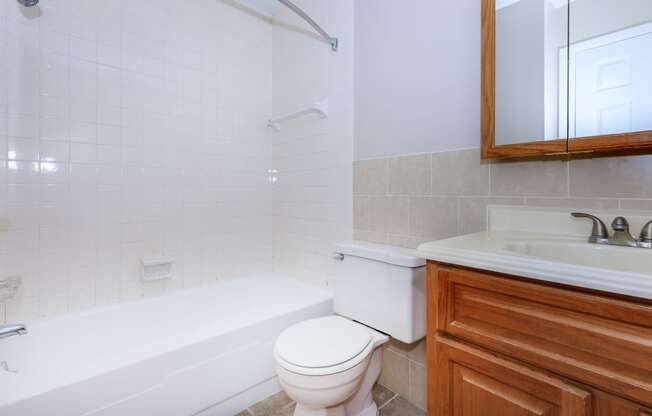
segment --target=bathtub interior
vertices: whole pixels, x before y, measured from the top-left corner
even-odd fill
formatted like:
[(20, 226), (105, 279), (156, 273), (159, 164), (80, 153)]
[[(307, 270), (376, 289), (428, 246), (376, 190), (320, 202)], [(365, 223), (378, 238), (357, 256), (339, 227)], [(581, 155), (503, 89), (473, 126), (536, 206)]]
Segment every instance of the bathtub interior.
[(158, 415), (172, 415), (194, 414), (274, 378), (273, 343), (280, 332), (295, 322), (332, 313), (332, 298), (329, 292), (275, 275), (268, 275), (235, 280), (76, 315), (71, 315), (40, 322), (30, 328), (30, 336), (15, 338), (0, 346), (0, 361), (5, 361), (19, 373), (0, 372), (0, 409), (18, 415), (37, 415), (39, 411), (57, 406), (67, 415), (137, 415), (143, 409)]

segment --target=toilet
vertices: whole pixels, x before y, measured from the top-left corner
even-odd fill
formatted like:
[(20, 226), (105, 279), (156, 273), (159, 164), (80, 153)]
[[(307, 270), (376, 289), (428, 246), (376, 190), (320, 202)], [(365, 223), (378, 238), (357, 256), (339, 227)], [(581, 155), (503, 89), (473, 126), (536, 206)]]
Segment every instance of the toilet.
[(426, 276), (424, 260), (415, 256), (412, 250), (384, 245), (355, 241), (334, 244), (335, 264), (332, 285), (335, 315), (299, 322), (282, 332), (276, 342), (274, 351), (277, 375), (282, 388), (297, 404), (294, 416), (375, 416), (379, 413), (372, 397), (372, 389), (381, 372), (383, 351), (387, 344), (390, 336), (405, 343), (414, 343), (426, 335), (425, 292)]

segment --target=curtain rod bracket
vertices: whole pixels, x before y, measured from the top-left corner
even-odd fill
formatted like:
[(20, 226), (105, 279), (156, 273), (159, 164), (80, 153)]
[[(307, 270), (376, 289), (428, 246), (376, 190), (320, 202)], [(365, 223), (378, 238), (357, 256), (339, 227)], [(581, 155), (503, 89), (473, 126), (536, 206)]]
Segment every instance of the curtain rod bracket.
[(304, 11), (289, 0), (277, 0), (307, 22), (309, 24), (330, 44), (333, 51), (337, 52), (339, 48), (339, 39), (331, 36)]

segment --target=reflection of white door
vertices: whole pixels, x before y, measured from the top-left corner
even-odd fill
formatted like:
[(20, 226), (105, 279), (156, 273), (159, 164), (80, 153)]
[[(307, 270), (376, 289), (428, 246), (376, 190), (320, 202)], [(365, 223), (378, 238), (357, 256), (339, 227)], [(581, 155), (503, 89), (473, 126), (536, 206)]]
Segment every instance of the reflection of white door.
[[(570, 137), (581, 137), (635, 131), (652, 130), (652, 42), (652, 22), (571, 45), (570, 50), (569, 81), (570, 96), (568, 101)], [(561, 51), (560, 57), (566, 58), (566, 49)], [(564, 66), (566, 59), (560, 59)], [(565, 100), (565, 90), (561, 98)]]

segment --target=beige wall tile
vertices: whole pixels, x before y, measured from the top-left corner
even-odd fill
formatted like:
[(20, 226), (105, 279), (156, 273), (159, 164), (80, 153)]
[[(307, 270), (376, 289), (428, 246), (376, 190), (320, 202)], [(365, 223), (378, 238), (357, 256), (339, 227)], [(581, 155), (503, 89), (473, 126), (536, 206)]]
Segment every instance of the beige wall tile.
[(385, 219), (385, 197), (379, 196), (358, 196), (353, 197), (353, 209), (354, 213), (353, 218), (354, 229), (366, 231), (371, 231), (379, 233), (386, 233), (387, 229)]
[(415, 362), (410, 362), (410, 392), (409, 401), (413, 404), (421, 409), (425, 410), (427, 406), (427, 374), (426, 367)]
[(642, 198), (652, 198), (652, 155), (636, 156), (576, 160), (570, 161), (570, 195), (578, 197)]
[(409, 205), (410, 201), (409, 197), (393, 196), (385, 197), (385, 211), (386, 231), (391, 234), (406, 235), (409, 233)]
[(538, 161), (514, 162), (498, 162), (491, 165), (491, 195), (498, 196), (568, 196), (567, 161)]
[(402, 355), (413, 361), (417, 362), (421, 364), (425, 365), (426, 359), (426, 338), (418, 342), (410, 344), (406, 344), (397, 340), (392, 338), (390, 340), (389, 349)]
[(353, 184), (354, 194), (377, 195), (386, 195), (388, 188), (388, 159), (376, 159), (372, 160), (355, 161), (353, 164)]
[(420, 237), (403, 236), (397, 235), (388, 235), (387, 239), (388, 243), (387, 244), (395, 246), (408, 248), (412, 249), (416, 249), (420, 244), (432, 241), (430, 238)]
[(417, 342), (415, 347), (409, 352), (408, 357), (411, 361), (414, 361), (425, 366), (426, 364), (426, 348), (427, 344), (425, 338), (419, 342)]
[(627, 210), (652, 210), (652, 200), (645, 200), (635, 199), (629, 200), (620, 200), (620, 208)]
[(410, 199), (410, 235), (416, 237), (423, 237), (432, 238), (433, 240), (451, 237), (457, 235), (457, 199), (449, 197), (414, 197)]
[(388, 191), (390, 195), (429, 195), (431, 187), (430, 182), (431, 177), (430, 172), (430, 154), (406, 156), (389, 159), (389, 189)]
[(388, 235), (385, 233), (380, 233), (371, 231), (367, 231), (354, 229), (354, 240), (382, 244), (388, 244)]
[(362, 231), (370, 231), (378, 233), (390, 233), (402, 235), (407, 235), (409, 232), (409, 197), (393, 196), (378, 196), (356, 195), (354, 198), (354, 212), (353, 225), (354, 229)]
[(616, 199), (601, 199), (579, 198), (572, 199), (568, 198), (551, 198), (527, 197), (526, 202), (527, 206), (536, 207), (570, 208), (593, 209), (617, 209), (619, 206), (619, 201)]
[(483, 196), (489, 194), (490, 167), (488, 163), (481, 162), (479, 149), (470, 149), (457, 151), (437, 153), (432, 154), (432, 195), (456, 195)]
[(524, 205), (525, 201), (524, 198), (493, 198), (461, 198), (459, 202), (459, 231), (460, 235), (483, 231), (487, 230), (487, 205)]
[(379, 381), (382, 385), (404, 397), (409, 398), (409, 374), (410, 370), (409, 365), (409, 360), (404, 356), (395, 352), (390, 349), (386, 349), (383, 354), (383, 362), (381, 375)]

